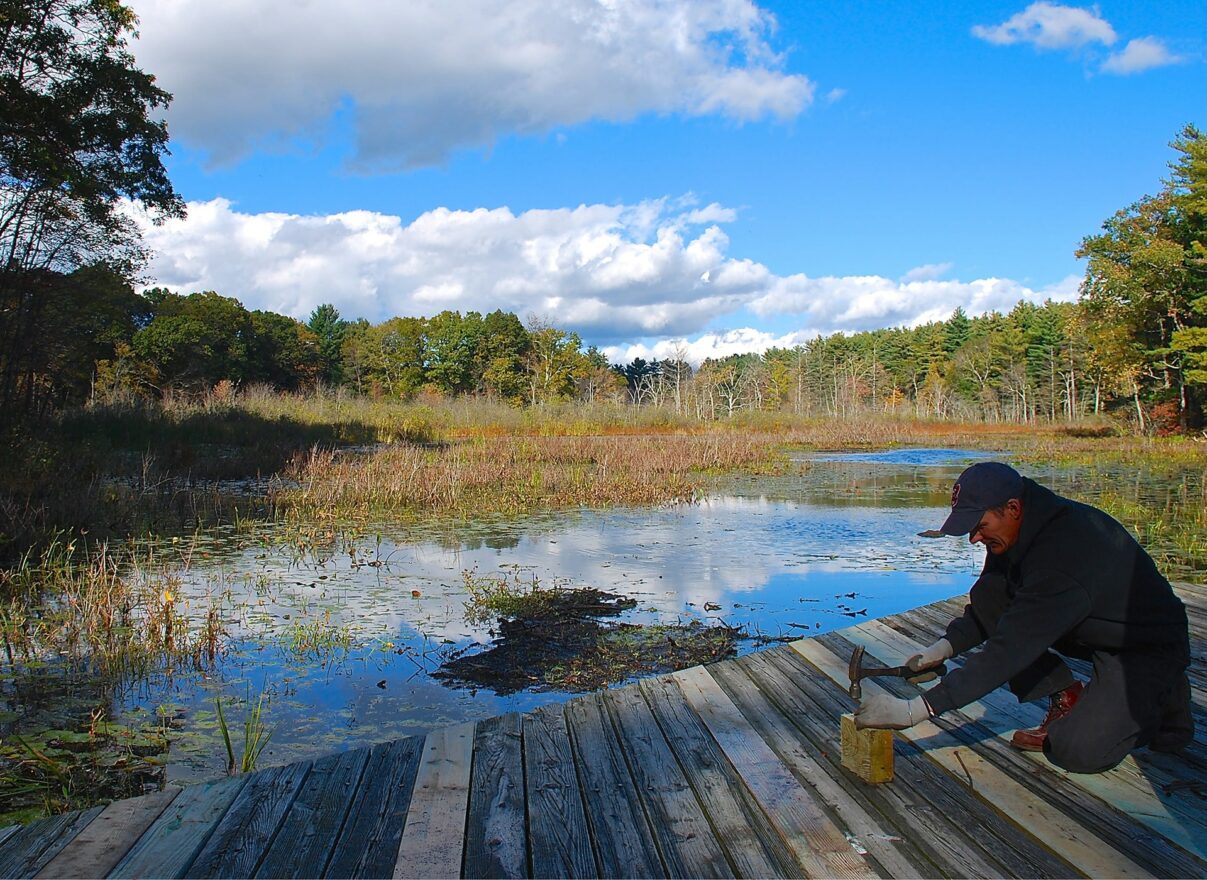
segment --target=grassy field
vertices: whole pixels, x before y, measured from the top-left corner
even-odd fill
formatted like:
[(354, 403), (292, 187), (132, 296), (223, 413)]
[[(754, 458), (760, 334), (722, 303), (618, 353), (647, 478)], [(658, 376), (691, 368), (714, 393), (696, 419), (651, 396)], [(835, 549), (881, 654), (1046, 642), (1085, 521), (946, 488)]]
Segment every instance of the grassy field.
[[(0, 471), (0, 673), (34, 677), (48, 704), (90, 706), (85, 724), (73, 716), (24, 738), (7, 737), (0, 755), (0, 800), (20, 806), (13, 820), (131, 794), (160, 780), (173, 717), (157, 717), (135, 725), (115, 724), (105, 715), (104, 683), (187, 671), (208, 675), (225, 638), (223, 597), (197, 602), (182, 598), (175, 567), (188, 550), (157, 554), (147, 536), (172, 549), (189, 547), (191, 536), (221, 524), (252, 540), (263, 522), (296, 539), (298, 552), (376, 519), (431, 524), (581, 507), (645, 506), (694, 501), (740, 473), (773, 476), (811, 467), (788, 452), (864, 450), (927, 446), (1007, 452), (1026, 470), (1060, 478), (1060, 491), (1105, 508), (1127, 525), (1172, 578), (1202, 581), (1207, 568), (1207, 444), (1189, 439), (1122, 436), (1106, 425), (1032, 426), (933, 423), (882, 418), (842, 421), (804, 420), (781, 414), (745, 413), (731, 420), (702, 422), (659, 410), (615, 406), (520, 409), (474, 400), (399, 403), (330, 395), (291, 396), (255, 391), (194, 401), (90, 408), (65, 414), (37, 426), (8, 427)], [(570, 619), (560, 603), (584, 598), (521, 589), (522, 607), (508, 611), (517, 593), (486, 581), (466, 587), (488, 616), (509, 617), (512, 666), (505, 656), (484, 672), (482, 657), (468, 656), (448, 674), (476, 683), (487, 673), (494, 687), (532, 687), (533, 657), (543, 650), (540, 686), (571, 691), (728, 655), (742, 633), (693, 623), (667, 628)], [(285, 635), (284, 650), (298, 657), (347, 650), (349, 636), (321, 616), (295, 620)], [(263, 744), (263, 729), (245, 733), (242, 764)], [(63, 681), (41, 673), (49, 656), (67, 667)], [(258, 704), (249, 693), (242, 715), (254, 721)], [(524, 625), (536, 599), (541, 627)], [(528, 631), (543, 634), (537, 647), (524, 647)], [(546, 638), (554, 622), (562, 639)]]
[[(731, 420), (702, 422), (662, 410), (612, 405), (520, 408), (474, 399), (404, 403), (334, 394), (287, 395), (256, 389), (189, 402), (142, 403), (77, 410), (39, 425), (9, 429), (0, 470), (0, 566), (15, 566), (31, 550), (86, 536), (93, 542), (155, 534), (176, 534), (218, 523), (274, 518), (317, 523), (377, 516), (461, 518), (580, 506), (645, 505), (689, 500), (707, 491), (716, 475), (738, 471), (774, 472), (786, 467), (785, 449), (844, 450), (926, 445), (1008, 451), (1025, 464), (1142, 467), (1153, 473), (1207, 472), (1207, 444), (1188, 439), (1121, 436), (1105, 425), (1002, 425), (935, 423), (883, 418), (852, 420), (804, 420), (783, 414), (744, 413)], [(1173, 498), (1159, 510), (1137, 510), (1132, 499), (1106, 497), (1102, 502), (1142, 532), (1202, 551), (1204, 486), (1188, 486), (1182, 478), (1183, 498)]]

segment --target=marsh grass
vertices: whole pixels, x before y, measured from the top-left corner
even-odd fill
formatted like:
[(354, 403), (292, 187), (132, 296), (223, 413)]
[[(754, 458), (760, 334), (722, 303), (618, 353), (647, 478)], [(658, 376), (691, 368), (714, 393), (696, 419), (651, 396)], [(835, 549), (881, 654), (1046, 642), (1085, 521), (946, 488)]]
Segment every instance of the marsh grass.
[(247, 699), (247, 709), (244, 717), (242, 747), (237, 759), (235, 752), (221, 697), (215, 697), (215, 705), (217, 721), (228, 759), (227, 774), (231, 776), (254, 771), (262, 753), (275, 732), (275, 728), (269, 729), (266, 722), (265, 694), (261, 692), (254, 705)]
[(545, 508), (651, 505), (694, 500), (706, 484), (703, 475), (739, 469), (762, 470), (784, 468), (779, 437), (719, 433), (640, 436), (538, 436), (473, 438), (435, 446), (395, 445), (361, 456), (340, 456), (331, 451), (315, 450), (295, 473), (296, 484), (274, 492), (274, 504), (292, 518), (345, 520), (386, 513), (432, 513), (465, 516), (494, 513), (514, 514)]
[(62, 729), (50, 728), (8, 734), (0, 747), (0, 823), (21, 822), (47, 815), (85, 808), (96, 803), (142, 794), (146, 786), (159, 787), (163, 784), (164, 764), (161, 757), (168, 749), (167, 730), (156, 725), (129, 726), (106, 721), (102, 709), (93, 710), (91, 720), (81, 728)]
[(488, 624), (497, 619), (545, 620), (611, 616), (636, 607), (636, 600), (588, 588), (570, 589), (567, 584), (556, 581), (549, 585), (543, 584), (535, 574), (516, 567), (506, 575), (480, 575), (475, 569), (461, 572), (468, 597), (465, 602), (466, 620), (475, 625)]
[(488, 649), (473, 654), (459, 653), (444, 663), (434, 676), (455, 687), (487, 687), (502, 695), (522, 690), (558, 690), (573, 693), (588, 692), (639, 677), (716, 661), (735, 654), (739, 642), (750, 637), (742, 628), (706, 624), (697, 620), (673, 624), (641, 624), (614, 620), (638, 605), (632, 598), (591, 588), (573, 587), (560, 583), (545, 584), (518, 568), (505, 575), (481, 575), (475, 570), (462, 571), (468, 597), (465, 604), (467, 620), (481, 624), (491, 623), (494, 640)]
[(336, 664), (343, 660), (354, 647), (355, 639), (349, 627), (332, 624), (330, 610), (325, 610), (321, 616), (292, 622), (282, 636), (282, 642), (287, 653), (295, 660), (316, 660), (326, 665)]
[(218, 598), (199, 604), (181, 594), (178, 560), (160, 562), (151, 550), (129, 546), (115, 553), (105, 544), (77, 550), (74, 541), (55, 539), (36, 558), (28, 553), (17, 567), (0, 571), (0, 635), (3, 639), (4, 663), (10, 673), (51, 659), (75, 667), (84, 665), (104, 676), (119, 675), (131, 681), (184, 668), (203, 670), (211, 667), (222, 650), (225, 637)]

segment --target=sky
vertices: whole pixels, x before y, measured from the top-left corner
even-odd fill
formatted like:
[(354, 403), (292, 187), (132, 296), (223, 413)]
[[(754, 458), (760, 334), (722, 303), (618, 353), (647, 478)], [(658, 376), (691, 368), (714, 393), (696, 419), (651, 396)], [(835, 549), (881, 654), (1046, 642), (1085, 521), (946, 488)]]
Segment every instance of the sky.
[(1188, 123), (1207, 129), (1207, 3), (1197, 0), (1066, 5), (1050, 2), (651, 0), (131, 0), (139, 21), (135, 58), (171, 94), (169, 174), (188, 207), (187, 218), (154, 225), (133, 206), (154, 255), (143, 280), (185, 293), (208, 290), (303, 320), (323, 302), (351, 320), (500, 309), (569, 330), (619, 363), (686, 352), (690, 360), (795, 345), (820, 334), (903, 326), (1012, 308), (1018, 301), (1075, 300), (1084, 268), (1074, 251), (1116, 211), (1160, 188), (1174, 154), (1168, 145)]

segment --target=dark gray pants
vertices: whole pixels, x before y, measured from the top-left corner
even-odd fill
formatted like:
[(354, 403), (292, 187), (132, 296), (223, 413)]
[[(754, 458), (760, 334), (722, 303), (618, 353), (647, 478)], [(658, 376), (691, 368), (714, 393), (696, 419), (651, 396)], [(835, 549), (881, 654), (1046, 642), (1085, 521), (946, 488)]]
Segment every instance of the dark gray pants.
[[(1067, 688), (1076, 681), (1061, 655), (1092, 661), (1092, 674), (1073, 710), (1050, 725), (1043, 752), (1052, 763), (1072, 772), (1089, 773), (1107, 770), (1117, 765), (1135, 748), (1149, 745), (1159, 731), (1166, 735), (1169, 724), (1190, 724), (1189, 689), (1185, 671), (1189, 664), (1189, 643), (1114, 651), (1097, 649), (1068, 640), (1059, 642), (1007, 683), (1020, 702), (1043, 698)], [(970, 602), (975, 616), (990, 638), (996, 631), (998, 621), (1010, 602), (1004, 578), (982, 576), (970, 591)]]

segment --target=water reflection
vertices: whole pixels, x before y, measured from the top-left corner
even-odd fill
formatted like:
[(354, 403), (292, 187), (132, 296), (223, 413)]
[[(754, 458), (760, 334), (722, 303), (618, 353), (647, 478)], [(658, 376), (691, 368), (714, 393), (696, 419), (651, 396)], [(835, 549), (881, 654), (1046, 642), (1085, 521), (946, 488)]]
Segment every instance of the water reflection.
[[(964, 592), (981, 565), (980, 551), (959, 540), (929, 540), (916, 534), (942, 521), (952, 480), (975, 454), (949, 450), (913, 450), (872, 457), (822, 456), (791, 477), (736, 479), (723, 492), (696, 504), (656, 509), (573, 512), (426, 530), (381, 523), (354, 537), (334, 532), (302, 550), (271, 534), (254, 546), (224, 545), (188, 569), (185, 588), (194, 597), (224, 595), (233, 641), (222, 680), (173, 681), (170, 692), (142, 695), (143, 700), (171, 699), (187, 713), (203, 713), (215, 693), (268, 692), (277, 729), (263, 760), (272, 764), (423, 731), (444, 724), (528, 708), (566, 696), (562, 693), (522, 691), (501, 695), (487, 689), (447, 687), (432, 677), (447, 662), (483, 651), (496, 635), (491, 626), (467, 622), (465, 573), (525, 579), (572, 588), (591, 587), (636, 600), (624, 622), (675, 624), (694, 620), (738, 626), (767, 637), (790, 637), (837, 628)], [(168, 775), (176, 780), (204, 777), (221, 771), (221, 758), (206, 739), (176, 747)]]

